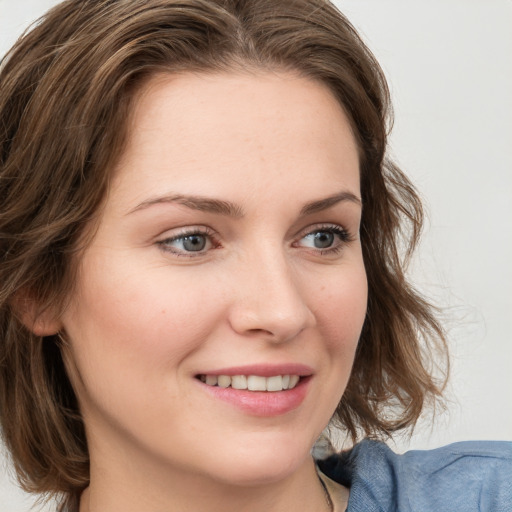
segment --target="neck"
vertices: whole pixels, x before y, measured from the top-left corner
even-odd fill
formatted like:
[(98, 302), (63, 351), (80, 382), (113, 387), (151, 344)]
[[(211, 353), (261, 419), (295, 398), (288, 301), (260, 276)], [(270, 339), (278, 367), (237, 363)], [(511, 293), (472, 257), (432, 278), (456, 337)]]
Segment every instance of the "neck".
[(325, 491), (318, 477), (313, 459), (309, 458), (297, 471), (279, 480), (255, 485), (236, 485), (188, 473), (182, 470), (155, 474), (148, 473), (142, 468), (126, 468), (117, 474), (96, 469), (91, 463), (91, 484), (82, 496), (80, 512), (116, 512), (120, 510), (124, 512), (174, 512), (180, 510), (197, 510), (203, 512), (255, 512), (263, 510), (267, 512), (313, 511), (318, 512), (328, 512), (331, 508), (326, 498)]

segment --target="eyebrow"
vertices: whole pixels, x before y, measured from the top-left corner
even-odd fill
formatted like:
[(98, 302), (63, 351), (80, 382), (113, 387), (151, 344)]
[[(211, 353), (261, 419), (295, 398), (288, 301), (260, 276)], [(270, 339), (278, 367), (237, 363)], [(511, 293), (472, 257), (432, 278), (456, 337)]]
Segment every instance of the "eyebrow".
[(327, 209), (341, 202), (345, 202), (346, 201), (354, 203), (358, 205), (362, 205), (361, 199), (352, 193), (347, 191), (343, 191), (333, 195), (326, 198), (310, 202), (303, 206), (300, 212), (302, 216), (308, 215), (322, 211)]
[[(128, 212), (128, 214), (145, 209), (157, 204), (176, 203), (187, 207), (191, 209), (237, 218), (242, 218), (245, 214), (242, 207), (229, 201), (220, 200), (201, 196), (176, 194), (158, 197), (144, 201)], [(310, 215), (327, 209), (341, 202), (348, 201), (360, 205), (362, 200), (352, 193), (347, 191), (344, 191), (322, 199), (311, 201), (303, 206), (300, 212), (301, 216)]]
[(177, 195), (162, 196), (144, 201), (128, 212), (129, 214), (140, 210), (146, 209), (156, 204), (175, 203), (185, 206), (191, 209), (213, 213), (236, 218), (240, 218), (244, 216), (244, 212), (241, 207), (231, 202), (200, 196), (175, 194)]

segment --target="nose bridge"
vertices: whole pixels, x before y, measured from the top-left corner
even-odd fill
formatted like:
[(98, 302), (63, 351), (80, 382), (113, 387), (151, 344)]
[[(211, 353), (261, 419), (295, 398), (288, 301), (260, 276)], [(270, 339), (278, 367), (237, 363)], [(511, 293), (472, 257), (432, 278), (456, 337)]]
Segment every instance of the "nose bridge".
[(233, 328), (240, 333), (262, 334), (270, 338), (274, 341), (285, 341), (294, 337), (307, 327), (314, 325), (314, 317), (308, 306), (299, 286), (298, 277), (285, 253), (284, 248), (278, 244), (262, 243), (257, 250), (243, 258), (239, 266), (239, 285), (235, 303), (232, 310), (231, 321)]

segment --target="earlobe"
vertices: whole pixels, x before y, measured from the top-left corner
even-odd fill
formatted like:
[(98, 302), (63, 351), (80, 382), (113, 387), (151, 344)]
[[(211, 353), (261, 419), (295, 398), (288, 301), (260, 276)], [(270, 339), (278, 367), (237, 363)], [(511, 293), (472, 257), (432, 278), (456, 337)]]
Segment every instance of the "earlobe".
[(22, 292), (17, 294), (12, 303), (13, 308), (20, 321), (34, 334), (41, 337), (54, 335), (61, 330), (61, 323), (52, 308), (48, 307), (43, 309), (37, 300), (31, 297), (29, 293)]
[(31, 325), (24, 324), (36, 335), (43, 337), (57, 334), (60, 330), (61, 326), (60, 322), (46, 315), (46, 312), (40, 314), (32, 321)]

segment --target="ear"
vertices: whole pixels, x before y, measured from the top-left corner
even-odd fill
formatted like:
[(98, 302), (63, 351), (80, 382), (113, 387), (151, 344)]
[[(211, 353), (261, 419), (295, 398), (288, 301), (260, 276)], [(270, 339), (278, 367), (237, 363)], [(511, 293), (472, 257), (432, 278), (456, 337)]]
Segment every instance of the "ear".
[(53, 309), (48, 307), (43, 309), (40, 303), (33, 297), (29, 291), (24, 290), (17, 293), (12, 303), (13, 308), (15, 313), (24, 325), (34, 334), (41, 337), (53, 335), (60, 331), (62, 327), (61, 323)]

